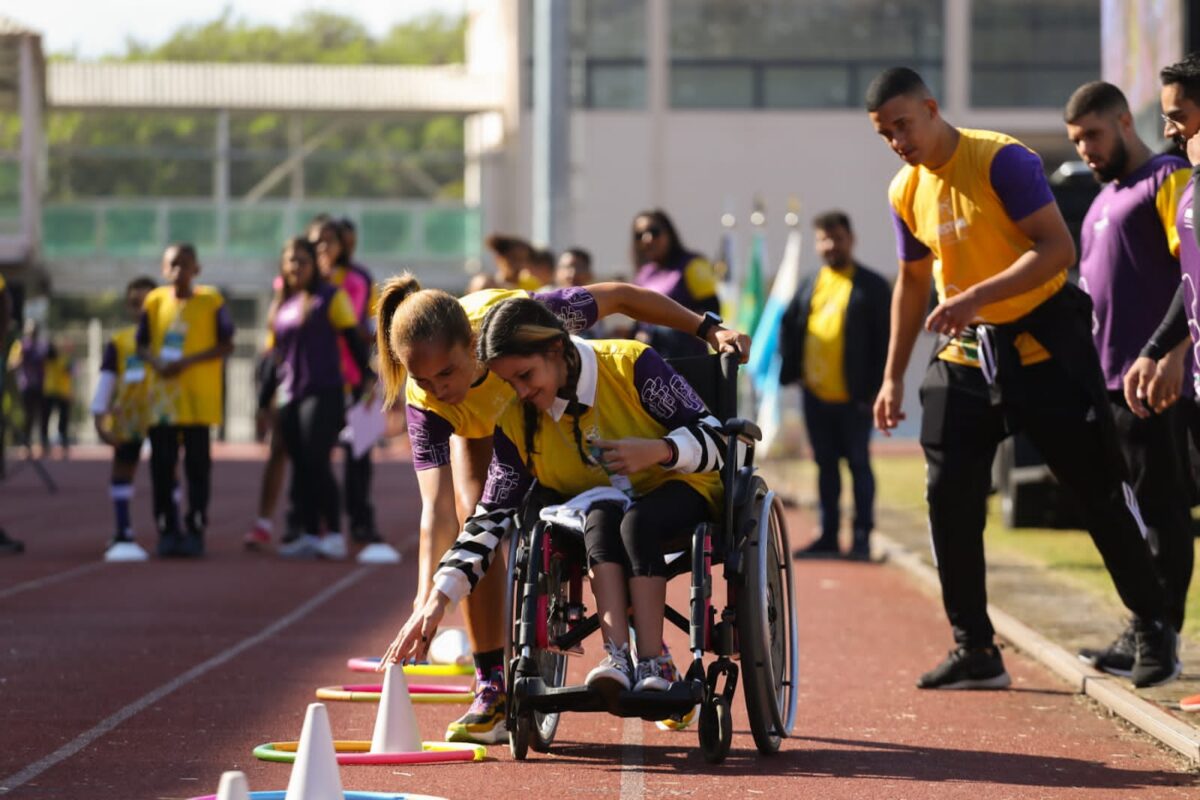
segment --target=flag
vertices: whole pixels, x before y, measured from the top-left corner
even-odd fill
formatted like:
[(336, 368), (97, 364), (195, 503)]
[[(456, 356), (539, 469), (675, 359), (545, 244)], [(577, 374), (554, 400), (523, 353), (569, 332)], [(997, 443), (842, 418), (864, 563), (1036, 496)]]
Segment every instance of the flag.
[(751, 256), (739, 297), (737, 318), (737, 325), (740, 330), (751, 334), (755, 331), (762, 313), (766, 294), (763, 271), (766, 254), (766, 243), (764, 231), (759, 227), (754, 232), (751, 250)]
[(756, 420), (763, 434), (763, 439), (759, 446), (761, 453), (767, 453), (781, 426), (782, 410), (780, 403), (780, 331), (782, 319), (798, 288), (802, 255), (802, 234), (798, 228), (793, 228), (789, 233), (783, 256), (769, 296), (757, 324), (754, 328), (750, 359), (747, 368), (759, 398)]
[(734, 320), (738, 306), (738, 295), (735, 277), (736, 273), (736, 242), (733, 228), (727, 225), (723, 230), (714, 262), (714, 270), (719, 279), (717, 290), (721, 316), (727, 320)]

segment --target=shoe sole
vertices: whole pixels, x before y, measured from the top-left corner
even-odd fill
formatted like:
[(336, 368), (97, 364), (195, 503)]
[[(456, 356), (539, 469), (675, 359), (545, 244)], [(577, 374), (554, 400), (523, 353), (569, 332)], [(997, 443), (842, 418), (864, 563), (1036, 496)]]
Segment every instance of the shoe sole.
[(588, 688), (598, 692), (606, 698), (611, 698), (616, 697), (621, 691), (626, 691), (631, 687), (615, 678), (607, 676), (601, 676), (589, 681), (584, 682)]
[(456, 743), (469, 743), (485, 745), (492, 745), (507, 742), (508, 734), (506, 723), (500, 721), (490, 732), (474, 732), (454, 730), (447, 730), (444, 741)]
[(1193, 712), (1196, 711), (1200, 711), (1200, 695), (1185, 698), (1179, 702), (1179, 708), (1183, 711)]
[(1182, 663), (1177, 661), (1170, 675), (1151, 682), (1138, 684), (1135, 681), (1134, 686), (1140, 689), (1151, 688), (1164, 685), (1173, 681), (1179, 677), (1182, 673)]
[(661, 679), (661, 684), (647, 685), (642, 685), (649, 682), (650, 679), (647, 679), (634, 686), (633, 691), (638, 692), (664, 692), (669, 691), (671, 684)]
[(1008, 688), (1011, 684), (1011, 676), (1006, 672), (995, 677), (984, 679), (970, 679), (934, 686), (922, 686), (918, 684), (917, 688), (927, 690), (974, 690), (1001, 689)]
[(1099, 664), (1096, 659), (1079, 654), (1078, 656), (1079, 660), (1095, 669), (1105, 673), (1120, 677), (1130, 678), (1132, 674), (1132, 670), (1126, 670)]

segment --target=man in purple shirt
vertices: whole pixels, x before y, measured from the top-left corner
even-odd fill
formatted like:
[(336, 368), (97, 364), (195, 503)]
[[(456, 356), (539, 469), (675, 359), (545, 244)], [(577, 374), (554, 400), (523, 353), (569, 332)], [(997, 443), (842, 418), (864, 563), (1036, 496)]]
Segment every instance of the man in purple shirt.
[[(1194, 563), (1187, 497), (1177, 490), (1186, 478), (1187, 451), (1176, 407), (1143, 418), (1131, 412), (1122, 392), (1123, 378), (1170, 304), (1179, 282), (1179, 238), (1175, 221), (1178, 199), (1191, 175), (1188, 162), (1172, 154), (1153, 154), (1136, 133), (1126, 98), (1117, 86), (1099, 80), (1079, 86), (1065, 106), (1064, 115), (1068, 137), (1103, 187), (1084, 218), (1081, 234), (1080, 285), (1093, 300), (1092, 334), (1100, 359), (1121, 449), (1127, 462), (1158, 577), (1166, 592), (1169, 620), (1178, 632), (1182, 629), (1187, 592)], [(1104, 671), (1128, 677), (1136, 658), (1133, 627), (1129, 625), (1108, 648), (1080, 650), (1081, 659)]]

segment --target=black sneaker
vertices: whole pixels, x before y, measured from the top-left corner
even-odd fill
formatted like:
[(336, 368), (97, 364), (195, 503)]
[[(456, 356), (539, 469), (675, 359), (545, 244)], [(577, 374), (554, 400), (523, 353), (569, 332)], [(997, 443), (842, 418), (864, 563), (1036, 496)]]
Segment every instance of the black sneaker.
[(1161, 685), (1177, 678), (1183, 669), (1178, 657), (1178, 637), (1173, 627), (1168, 623), (1161, 621), (1145, 622), (1135, 619), (1134, 628), (1136, 659), (1130, 675), (1135, 687), (1143, 688)]
[(800, 559), (823, 559), (838, 558), (841, 554), (837, 540), (829, 540), (820, 538), (805, 547), (799, 548), (793, 552), (793, 558)]
[(15, 555), (22, 554), (25, 548), (23, 542), (10, 538), (4, 530), (0, 528), (0, 555)]
[(918, 689), (1002, 689), (1010, 686), (1011, 680), (1004, 666), (999, 651), (994, 645), (990, 647), (968, 649), (963, 647), (959, 647), (949, 652), (948, 657), (934, 669), (922, 675), (917, 684)]
[(160, 535), (157, 547), (157, 555), (161, 558), (169, 558), (181, 556), (180, 547), (181, 549), (182, 536), (175, 532), (167, 532)]
[(1136, 656), (1136, 647), (1134, 630), (1131, 624), (1106, 648), (1102, 649), (1083, 648), (1078, 651), (1078, 656), (1081, 660), (1097, 669), (1107, 673), (1123, 677), (1129, 677), (1134, 667)]
[(374, 525), (367, 526), (355, 527), (351, 529), (351, 538), (356, 543), (366, 545), (384, 542)]

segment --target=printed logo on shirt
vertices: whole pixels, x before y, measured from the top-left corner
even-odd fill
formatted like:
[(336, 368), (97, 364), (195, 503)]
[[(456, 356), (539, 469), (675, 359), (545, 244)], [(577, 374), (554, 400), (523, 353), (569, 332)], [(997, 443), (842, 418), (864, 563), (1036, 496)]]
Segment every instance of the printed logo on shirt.
[(1106, 203), (1102, 209), (1102, 218), (1093, 223), (1093, 229), (1095, 233), (1101, 233), (1108, 228), (1110, 223), (1109, 216), (1109, 204)]
[(123, 384), (133, 384), (140, 383), (145, 377), (145, 366), (143, 360), (136, 355), (132, 354), (126, 357), (122, 378)]
[(706, 408), (704, 403), (691, 386), (681, 375), (676, 374), (671, 379), (671, 389), (680, 400), (685, 409), (697, 412), (702, 411)]
[(939, 240), (960, 240), (965, 238), (965, 231), (970, 226), (965, 218), (955, 216), (952, 204), (947, 198), (939, 203), (939, 224), (937, 230)]
[(517, 500), (514, 496), (520, 484), (519, 476), (515, 469), (509, 466), (493, 460), (488, 469), (487, 490), (483, 499), (486, 503), (503, 505), (510, 500)]
[(641, 396), (642, 401), (655, 417), (662, 419), (669, 418), (674, 414), (677, 407), (677, 399), (671, 389), (661, 377), (654, 377), (646, 382), (642, 387)]
[(1193, 228), (1193, 207), (1190, 206), (1184, 210), (1184, 215), (1183, 223), (1186, 228)]
[[(1080, 275), (1078, 282), (1078, 286), (1091, 297), (1092, 295), (1087, 279)], [(1097, 315), (1093, 305), (1092, 318), (1092, 331), (1093, 335), (1097, 334), (1100, 327)]]

